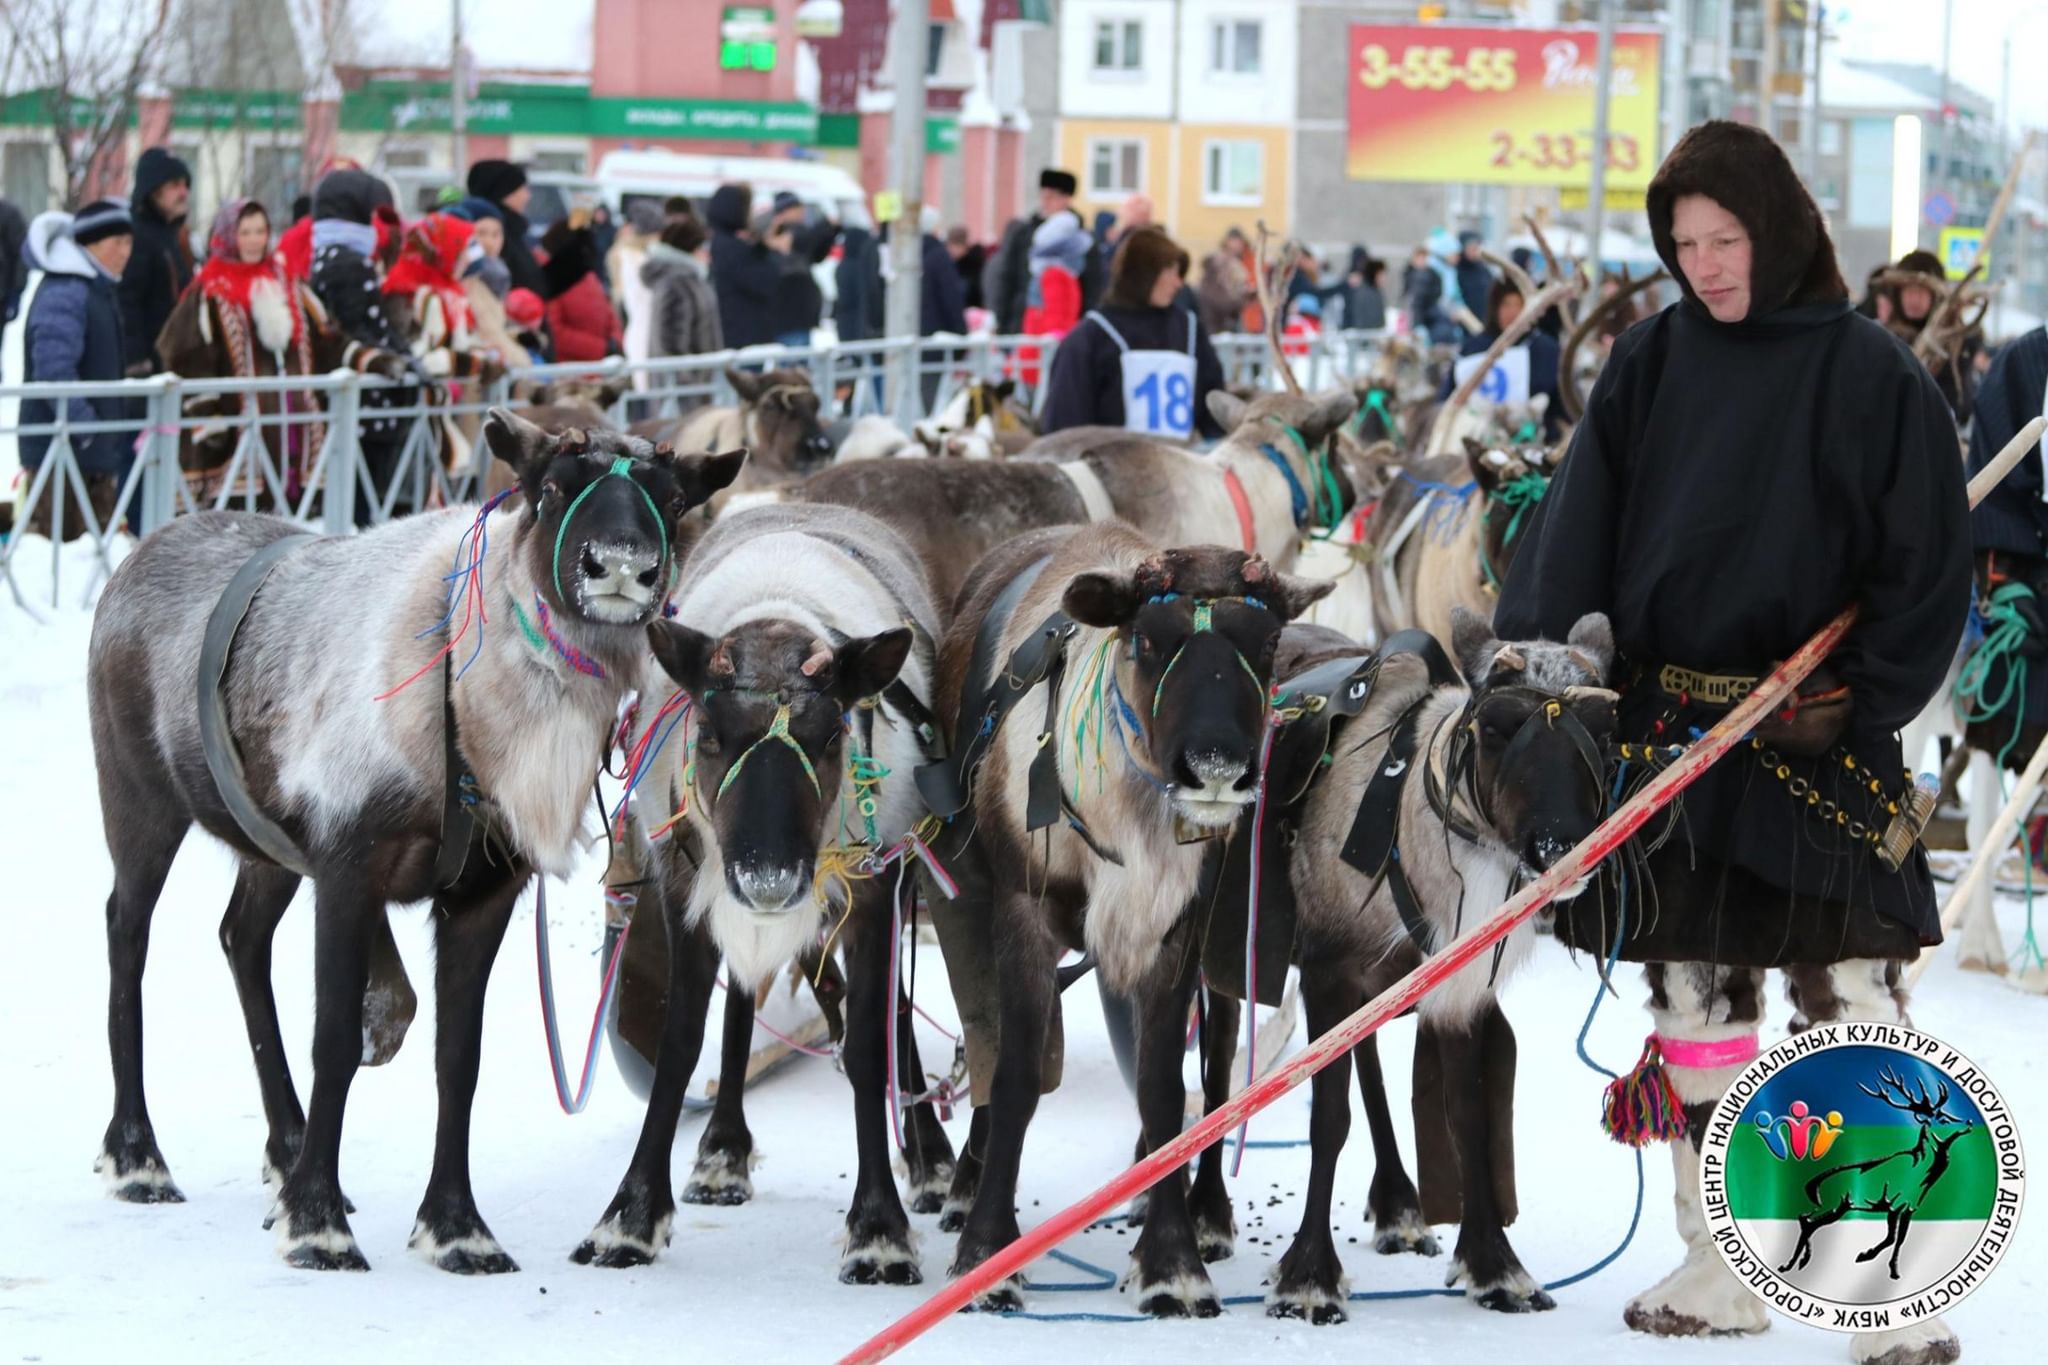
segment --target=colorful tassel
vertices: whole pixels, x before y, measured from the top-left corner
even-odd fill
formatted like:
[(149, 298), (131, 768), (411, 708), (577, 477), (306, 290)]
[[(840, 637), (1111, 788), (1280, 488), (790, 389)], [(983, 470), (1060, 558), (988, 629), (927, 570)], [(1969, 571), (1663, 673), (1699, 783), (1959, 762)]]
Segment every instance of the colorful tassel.
[(1612, 1081), (1605, 1091), (1601, 1126), (1617, 1142), (1639, 1148), (1660, 1141), (1676, 1141), (1687, 1137), (1688, 1129), (1683, 1103), (1664, 1067), (1659, 1038), (1653, 1033), (1648, 1037), (1635, 1068)]

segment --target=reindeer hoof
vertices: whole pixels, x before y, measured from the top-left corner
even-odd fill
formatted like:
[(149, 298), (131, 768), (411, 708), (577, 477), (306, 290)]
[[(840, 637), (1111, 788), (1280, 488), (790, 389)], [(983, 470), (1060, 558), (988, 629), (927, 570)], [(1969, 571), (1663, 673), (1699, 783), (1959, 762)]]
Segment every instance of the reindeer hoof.
[(120, 1201), (139, 1204), (185, 1203), (185, 1197), (172, 1180), (167, 1166), (151, 1139), (143, 1150), (118, 1153), (110, 1149), (102, 1151), (94, 1163), (94, 1170), (103, 1177), (109, 1196)]
[(942, 1212), (947, 1206), (947, 1199), (954, 1177), (954, 1165), (950, 1161), (934, 1167), (921, 1178), (912, 1181), (910, 1187), (909, 1208), (911, 1212), (928, 1215)]
[(319, 1271), (348, 1271), (367, 1272), (371, 1267), (346, 1229), (324, 1229), (289, 1241), (281, 1250), (286, 1263), (296, 1268)]
[(1304, 1320), (1315, 1326), (1337, 1325), (1348, 1321), (1348, 1313), (1341, 1298), (1320, 1289), (1305, 1289), (1285, 1293), (1275, 1292), (1268, 1300), (1265, 1307), (1267, 1316), (1278, 1319)]
[(424, 1219), (416, 1223), (407, 1245), (444, 1272), (465, 1275), (491, 1275), (517, 1272), (519, 1267), (477, 1219), (472, 1229), (453, 1236), (438, 1236)]
[(682, 1203), (703, 1206), (740, 1206), (750, 1201), (752, 1194), (750, 1184), (715, 1186), (692, 1179), (679, 1196)]
[(754, 1194), (749, 1172), (753, 1163), (751, 1153), (712, 1152), (700, 1154), (681, 1197), (683, 1203), (696, 1205), (735, 1206), (748, 1202)]
[(621, 1214), (617, 1210), (608, 1213), (571, 1255), (573, 1263), (611, 1269), (625, 1269), (651, 1264), (661, 1249), (672, 1241), (673, 1214), (672, 1210), (629, 1231)]
[(956, 1199), (948, 1197), (942, 1207), (937, 1229), (945, 1233), (958, 1233), (964, 1229), (971, 1206), (971, 1199)]
[(1433, 1233), (1426, 1225), (1402, 1225), (1378, 1230), (1373, 1241), (1374, 1250), (1383, 1256), (1411, 1253), (1425, 1257), (1435, 1257), (1441, 1254), (1441, 1247)]
[(1556, 1306), (1553, 1298), (1539, 1288), (1525, 1295), (1505, 1285), (1471, 1296), (1474, 1303), (1490, 1311), (1515, 1314), (1537, 1311), (1548, 1311)]
[(923, 1280), (921, 1267), (913, 1261), (893, 1260), (878, 1260), (865, 1255), (846, 1258), (842, 1262), (838, 1277), (841, 1283), (861, 1285), (879, 1284), (901, 1286), (920, 1285)]
[(1937, 1318), (1904, 1329), (1872, 1334), (1856, 1334), (1852, 1339), (1852, 1356), (1858, 1365), (1948, 1365), (1961, 1357), (1959, 1340), (1943, 1321)]
[(962, 1311), (982, 1313), (1011, 1314), (1023, 1311), (1025, 1305), (1021, 1289), (1014, 1277), (976, 1296)]

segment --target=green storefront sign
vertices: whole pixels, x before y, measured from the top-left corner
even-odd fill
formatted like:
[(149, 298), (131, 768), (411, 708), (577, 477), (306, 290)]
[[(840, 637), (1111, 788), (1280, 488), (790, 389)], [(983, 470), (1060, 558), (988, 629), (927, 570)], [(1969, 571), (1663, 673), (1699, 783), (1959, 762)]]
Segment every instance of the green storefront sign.
[(235, 92), (189, 89), (177, 91), (173, 97), (172, 126), (178, 128), (218, 128), (241, 127), (299, 129), (303, 123), (301, 98), (297, 92), (280, 91), (260, 92)]
[[(465, 118), (467, 130), (482, 134), (550, 134), (570, 136), (587, 134), (590, 99), (587, 85), (538, 85), (484, 82), (466, 103)], [(418, 82), (372, 81), (360, 89), (344, 93), (339, 120), (343, 130), (361, 132), (446, 132), (452, 127), (452, 102), (447, 81)]]
[(928, 116), (925, 125), (925, 141), (927, 154), (953, 154), (959, 151), (961, 144), (961, 130), (957, 118), (938, 116)]
[(819, 115), (812, 106), (791, 102), (638, 99), (613, 97), (594, 97), (589, 100), (589, 133), (596, 136), (653, 137), (791, 142), (809, 145), (818, 142)]

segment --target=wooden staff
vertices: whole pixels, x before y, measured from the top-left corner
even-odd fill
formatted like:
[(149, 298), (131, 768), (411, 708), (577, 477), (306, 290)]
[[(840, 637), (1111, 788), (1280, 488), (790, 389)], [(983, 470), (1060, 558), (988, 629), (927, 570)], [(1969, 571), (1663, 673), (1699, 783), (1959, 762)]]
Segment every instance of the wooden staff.
[[(1537, 880), (1273, 1072), (1250, 1085), (1199, 1122), (1085, 1198), (1058, 1213), (937, 1291), (924, 1303), (841, 1358), (840, 1365), (864, 1365), (887, 1358), (992, 1287), (1128, 1199), (1184, 1168), (1198, 1153), (1326, 1067), (1480, 957), (1572, 883), (1585, 876), (1776, 709), (1845, 637), (1859, 613), (1852, 603), (1756, 687), (1748, 697)], [(1968, 485), (1972, 507), (2009, 472), (2039, 436), (2044, 423), (2037, 418)]]

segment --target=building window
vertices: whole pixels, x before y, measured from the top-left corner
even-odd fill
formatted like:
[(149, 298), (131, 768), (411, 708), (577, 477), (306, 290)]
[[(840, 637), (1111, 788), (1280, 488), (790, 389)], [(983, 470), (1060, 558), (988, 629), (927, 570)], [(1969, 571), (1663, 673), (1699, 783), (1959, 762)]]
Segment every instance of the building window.
[(1144, 144), (1140, 139), (1090, 139), (1088, 146), (1088, 190), (1090, 198), (1102, 198), (1135, 194), (1143, 189)]
[(1095, 29), (1094, 70), (1110, 72), (1136, 72), (1142, 70), (1142, 20), (1104, 20), (1097, 23)]
[(1211, 74), (1257, 75), (1261, 69), (1262, 24), (1254, 20), (1223, 20), (1212, 23), (1209, 68)]
[(1819, 153), (1824, 156), (1833, 157), (1841, 155), (1843, 147), (1843, 126), (1840, 120), (1827, 119), (1819, 123)]
[(1263, 202), (1263, 144), (1255, 140), (1209, 140), (1203, 146), (1203, 202), (1209, 204), (1251, 206)]

